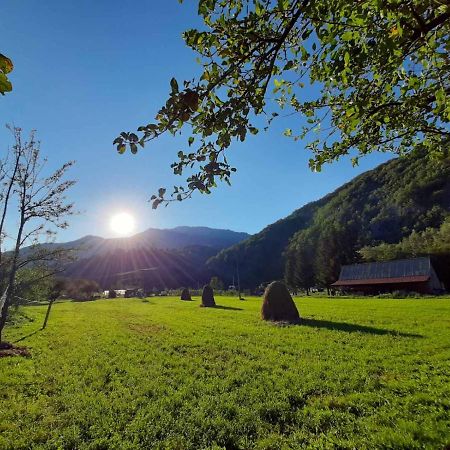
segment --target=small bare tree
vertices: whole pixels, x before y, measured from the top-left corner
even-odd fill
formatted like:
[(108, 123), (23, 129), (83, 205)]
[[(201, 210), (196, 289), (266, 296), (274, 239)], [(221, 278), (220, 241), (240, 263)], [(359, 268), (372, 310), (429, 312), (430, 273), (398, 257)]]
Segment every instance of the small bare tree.
[(44, 176), (47, 160), (41, 156), (40, 146), (36, 139), (33, 131), (27, 141), (22, 140), (20, 128), (14, 127), (12, 131), (14, 135), (15, 143), (13, 150), (14, 159), (18, 161), (16, 169), (6, 174), (5, 178), (12, 187), (6, 190), (10, 198), (13, 193), (18, 215), (17, 228), (14, 235), (10, 236), (14, 242), (14, 248), (3, 265), (6, 269), (6, 278), (3, 296), (3, 305), (0, 304), (0, 343), (3, 330), (14, 295), (15, 282), (17, 271), (29, 264), (46, 261), (50, 262), (58, 257), (61, 253), (60, 249), (47, 250), (44, 246), (38, 246), (36, 251), (27, 252), (25, 256), (21, 257), (21, 250), (24, 246), (38, 244), (44, 236), (51, 237), (57, 228), (66, 228), (68, 224), (66, 218), (74, 213), (74, 205), (66, 200), (66, 191), (76, 183), (72, 180), (65, 180), (66, 172), (75, 163), (72, 161), (68, 162), (48, 176)]

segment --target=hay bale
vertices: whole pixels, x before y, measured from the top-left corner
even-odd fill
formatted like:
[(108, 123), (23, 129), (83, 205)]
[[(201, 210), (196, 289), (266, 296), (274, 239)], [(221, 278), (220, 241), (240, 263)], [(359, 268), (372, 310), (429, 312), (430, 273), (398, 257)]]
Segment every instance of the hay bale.
[(191, 299), (191, 297), (189, 289), (185, 288), (184, 288), (181, 293), (180, 299), (190, 301)]
[(281, 322), (298, 323), (300, 319), (299, 313), (295, 304), (285, 284), (279, 281), (275, 281), (268, 285), (264, 294), (264, 298), (261, 311), (261, 316), (263, 320), (277, 321)]
[(216, 306), (214, 297), (214, 293), (212, 287), (209, 285), (205, 285), (203, 289), (202, 296), (202, 302), (200, 306), (205, 307), (214, 307)]

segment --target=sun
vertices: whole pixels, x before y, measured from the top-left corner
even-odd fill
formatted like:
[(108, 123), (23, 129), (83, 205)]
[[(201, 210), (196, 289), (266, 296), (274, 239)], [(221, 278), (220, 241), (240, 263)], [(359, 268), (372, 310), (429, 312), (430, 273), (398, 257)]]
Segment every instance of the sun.
[(130, 235), (134, 231), (135, 227), (135, 221), (134, 217), (130, 214), (125, 212), (120, 213), (116, 214), (111, 218), (110, 223), (110, 227), (112, 231), (119, 235), (124, 236)]

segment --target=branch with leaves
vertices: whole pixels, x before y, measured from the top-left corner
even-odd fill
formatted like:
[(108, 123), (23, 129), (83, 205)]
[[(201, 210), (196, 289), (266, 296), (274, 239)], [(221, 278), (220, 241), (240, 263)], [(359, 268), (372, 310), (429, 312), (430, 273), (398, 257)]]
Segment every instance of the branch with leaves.
[[(188, 198), (196, 191), (209, 194), (219, 181), (230, 183), (231, 175), (236, 169), (228, 162), (227, 153), (234, 141), (243, 141), (260, 130), (253, 123), (257, 115), (266, 119), (266, 130), (283, 109), (298, 116), (298, 129), (286, 129), (284, 134), (296, 141), (301, 140), (312, 153), (310, 168), (319, 171), (323, 165), (351, 153), (355, 164), (359, 157), (375, 151), (389, 151), (401, 155), (424, 147), (431, 155), (447, 155), (450, 133), (450, 43), (450, 2), (446, 0), (364, 0), (356, 2), (341, 0), (302, 1), (298, 0), (199, 0), (198, 12), (204, 23), (204, 30), (191, 29), (184, 32), (184, 40), (198, 55), (204, 70), (199, 78), (183, 82), (182, 86), (173, 78), (170, 83), (171, 89), (167, 102), (157, 113), (153, 122), (139, 127), (136, 132), (122, 132), (113, 142), (120, 154), (128, 148), (134, 153), (151, 141), (166, 133), (172, 134), (187, 131), (187, 147), (193, 150), (179, 150), (177, 159), (171, 166), (174, 174), (179, 175), (193, 171), (184, 184), (175, 187), (169, 195), (163, 187), (152, 197), (153, 207)], [(311, 99), (311, 86), (315, 87), (316, 98)]]

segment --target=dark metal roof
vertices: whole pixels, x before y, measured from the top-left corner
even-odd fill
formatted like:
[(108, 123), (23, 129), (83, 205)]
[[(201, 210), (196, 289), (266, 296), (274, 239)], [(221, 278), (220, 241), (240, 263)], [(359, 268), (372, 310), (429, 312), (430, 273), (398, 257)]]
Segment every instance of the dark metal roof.
[(348, 286), (365, 285), (388, 284), (413, 283), (422, 282), (427, 282), (430, 278), (430, 276), (422, 275), (420, 276), (411, 276), (396, 278), (389, 278), (369, 279), (347, 280), (339, 280), (332, 284), (332, 286)]
[(408, 259), (358, 264), (348, 265), (343, 266), (340, 273), (339, 282), (353, 280), (363, 280), (367, 282), (371, 280), (390, 279), (399, 279), (407, 277), (420, 277), (420, 276), (429, 278), (431, 275), (431, 265), (429, 257), (422, 257), (418, 258)]

